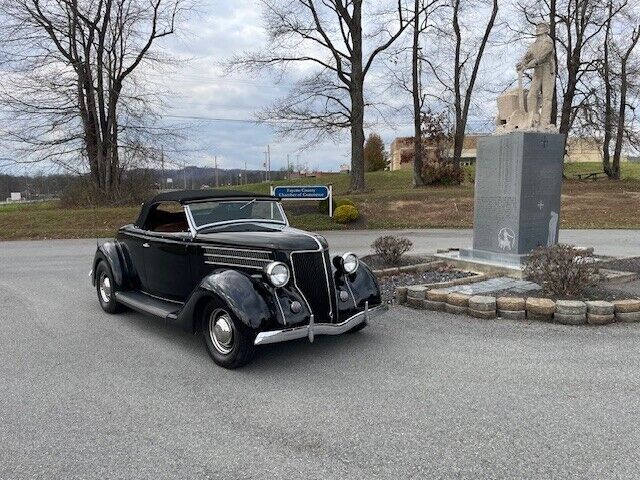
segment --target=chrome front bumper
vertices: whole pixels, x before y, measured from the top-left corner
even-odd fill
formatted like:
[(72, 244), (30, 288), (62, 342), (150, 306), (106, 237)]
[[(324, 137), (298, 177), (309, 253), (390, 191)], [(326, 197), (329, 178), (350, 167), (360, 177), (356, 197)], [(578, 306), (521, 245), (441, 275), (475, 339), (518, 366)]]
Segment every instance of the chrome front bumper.
[(255, 345), (261, 345), (286, 341), (307, 337), (312, 343), (315, 335), (339, 335), (348, 331), (362, 323), (368, 323), (369, 319), (387, 311), (388, 307), (385, 303), (372, 308), (368, 308), (368, 301), (365, 305), (365, 310), (354, 315), (343, 322), (338, 324), (318, 323), (314, 322), (313, 314), (308, 325), (279, 330), (262, 332), (258, 334), (254, 342)]

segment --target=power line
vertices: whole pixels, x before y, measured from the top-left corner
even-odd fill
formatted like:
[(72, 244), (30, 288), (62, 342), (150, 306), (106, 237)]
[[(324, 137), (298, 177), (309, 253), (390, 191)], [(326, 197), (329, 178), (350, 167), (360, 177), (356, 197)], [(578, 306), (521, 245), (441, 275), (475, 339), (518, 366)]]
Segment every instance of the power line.
[[(164, 117), (170, 118), (207, 121), (222, 122), (230, 122), (256, 124), (279, 124), (293, 122), (293, 120), (273, 120), (251, 119), (228, 118), (198, 115), (165, 114)], [(480, 126), (493, 125), (493, 120), (468, 119), (467, 125), (473, 125)], [(389, 122), (394, 126), (413, 126), (413, 122), (406, 122)]]

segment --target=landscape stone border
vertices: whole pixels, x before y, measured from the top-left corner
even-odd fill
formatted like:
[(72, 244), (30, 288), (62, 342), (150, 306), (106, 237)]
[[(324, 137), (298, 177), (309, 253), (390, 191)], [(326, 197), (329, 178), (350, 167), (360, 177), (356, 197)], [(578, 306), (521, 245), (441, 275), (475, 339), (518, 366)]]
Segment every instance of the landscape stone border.
[(437, 284), (438, 288), (433, 288), (423, 285), (396, 288), (396, 299), (398, 304), (404, 304), (414, 308), (435, 311), (444, 311), (455, 314), (464, 314), (485, 319), (503, 318), (514, 320), (535, 320), (553, 322), (568, 325), (606, 325), (614, 322), (629, 323), (640, 323), (640, 299), (618, 300), (612, 302), (602, 301), (586, 301), (562, 300), (554, 301), (548, 298), (528, 297), (496, 297), (488, 295), (470, 295), (458, 292), (447, 292), (442, 290), (445, 284)]
[(437, 292), (441, 289), (460, 285), (464, 285), (479, 282), (487, 279), (487, 275), (476, 272), (468, 272), (473, 274), (472, 276), (455, 279), (443, 282), (405, 286), (400, 286), (395, 288), (395, 300), (397, 304), (402, 304), (409, 303), (416, 308), (426, 308), (421, 304), (425, 299), (439, 303), (444, 311), (444, 304), (449, 292), (441, 292), (442, 296), (438, 298), (431, 298), (427, 296), (427, 292)]

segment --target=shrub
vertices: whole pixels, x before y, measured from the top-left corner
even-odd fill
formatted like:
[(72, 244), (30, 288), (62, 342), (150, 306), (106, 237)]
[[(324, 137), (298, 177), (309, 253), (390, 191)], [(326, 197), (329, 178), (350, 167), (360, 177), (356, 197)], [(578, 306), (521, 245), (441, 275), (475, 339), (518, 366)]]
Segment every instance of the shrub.
[(344, 224), (349, 223), (354, 221), (358, 218), (359, 214), (358, 210), (356, 207), (349, 205), (343, 205), (336, 208), (334, 212), (334, 219), (337, 223)]
[(475, 165), (470, 165), (463, 167), (467, 181), (472, 184), (475, 183)]
[(394, 265), (398, 265), (402, 256), (410, 250), (414, 246), (408, 238), (397, 236), (388, 235), (379, 237), (375, 240), (371, 246), (377, 254), (381, 257), (385, 264)]
[(428, 161), (423, 164), (422, 171), (422, 176), (426, 185), (460, 185), (465, 180), (465, 172), (459, 165), (451, 162), (433, 161)]
[(144, 172), (127, 172), (127, 174), (122, 180), (118, 190), (107, 196), (93, 185), (86, 176), (76, 178), (68, 184), (61, 194), (61, 206), (70, 208), (102, 205), (109, 206), (120, 206), (139, 205), (150, 198), (156, 193), (152, 178)]
[(347, 198), (348, 199), (340, 199), (335, 202), (337, 208), (338, 207), (344, 205), (349, 205), (357, 208), (357, 205), (352, 200)]
[(545, 293), (560, 296), (578, 296), (587, 288), (595, 285), (599, 279), (598, 270), (592, 259), (593, 249), (578, 249), (571, 245), (558, 244), (550, 247), (538, 247), (531, 254), (525, 266), (524, 271), (525, 278), (540, 285)]
[[(329, 210), (329, 200), (327, 197), (327, 199), (320, 201), (318, 205), (318, 212), (323, 214), (327, 214), (328, 216)], [(333, 209), (334, 213), (337, 207), (337, 203), (335, 199), (332, 199), (333, 207)]]

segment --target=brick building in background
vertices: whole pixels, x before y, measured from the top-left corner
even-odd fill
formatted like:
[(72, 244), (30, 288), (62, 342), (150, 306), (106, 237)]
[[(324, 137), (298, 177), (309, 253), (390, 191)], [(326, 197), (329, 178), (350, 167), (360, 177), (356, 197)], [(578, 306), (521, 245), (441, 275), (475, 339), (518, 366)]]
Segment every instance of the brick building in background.
[[(576, 163), (593, 162), (600, 163), (602, 160), (602, 143), (596, 139), (585, 137), (578, 137), (576, 138), (569, 138), (567, 145), (567, 153), (565, 161), (569, 163)], [(413, 168), (413, 137), (397, 137), (392, 142), (390, 146), (390, 170), (401, 170)], [(476, 159), (478, 139), (489, 134), (476, 134), (472, 135), (467, 135), (464, 140), (461, 161), (461, 165), (470, 165), (474, 163)], [(629, 160), (628, 155), (623, 154), (621, 158), (622, 163)], [(428, 146), (424, 147), (428, 150)]]

